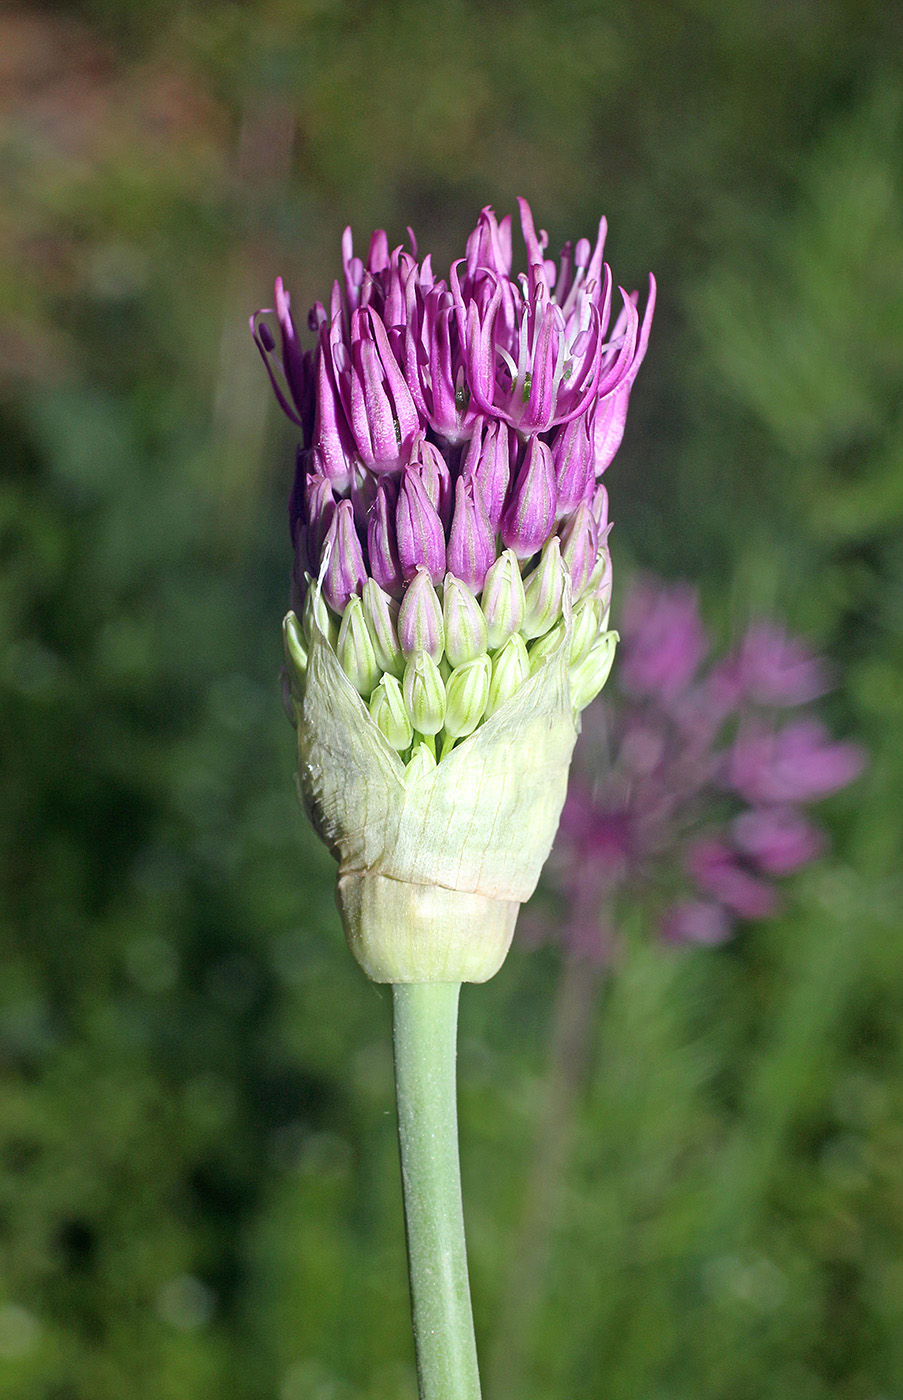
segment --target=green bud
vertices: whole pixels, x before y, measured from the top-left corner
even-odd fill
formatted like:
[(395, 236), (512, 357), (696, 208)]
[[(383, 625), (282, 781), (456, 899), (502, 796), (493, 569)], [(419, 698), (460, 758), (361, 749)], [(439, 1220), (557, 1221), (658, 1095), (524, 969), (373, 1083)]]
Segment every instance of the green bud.
[(492, 664), (492, 672), (486, 709), (486, 718), (492, 715), (513, 696), (530, 674), (529, 659), (525, 643), (519, 633), (514, 633), (494, 658)]
[(465, 737), (474, 731), (484, 714), (488, 700), (492, 666), (489, 656), (484, 654), (456, 667), (446, 685), (447, 700), (444, 726), (447, 733), (454, 739)]
[(460, 580), (453, 575), (447, 575), (444, 582), (443, 609), (446, 654), (452, 666), (456, 667), (474, 659), (488, 650), (488, 629), (485, 617), (472, 591)]
[(610, 554), (607, 543), (602, 545), (597, 556), (594, 568), (584, 591), (584, 596), (591, 596), (596, 598), (601, 602), (603, 610), (603, 625), (607, 626), (608, 615), (612, 589), (612, 571)]
[(573, 613), (569, 661), (572, 668), (578, 665), (586, 656), (598, 637), (603, 627), (603, 606), (599, 599), (592, 597), (586, 597), (578, 604)]
[(403, 682), (403, 693), (406, 710), (415, 730), (424, 735), (435, 735), (443, 726), (446, 707), (446, 697), (445, 688), (437, 665), (427, 651), (419, 651), (412, 656), (405, 667)]
[(619, 635), (614, 631), (609, 631), (602, 634), (593, 645), (584, 659), (576, 666), (569, 670), (572, 702), (576, 713), (586, 707), (600, 692), (611, 671)]
[(302, 612), (302, 619), (304, 634), (309, 643), (313, 638), (313, 623), (334, 648), (338, 632), (338, 626), (333, 615), (326, 602), (318, 585), (311, 581), (309, 585)]
[(417, 569), (415, 576), (408, 585), (400, 607), (398, 619), (398, 638), (405, 658), (409, 658), (421, 651), (427, 652), (433, 661), (438, 663), (443, 653), (445, 641), (442, 608), (438, 595), (427, 570), (421, 567)]
[(369, 709), (371, 716), (386, 739), (394, 750), (401, 752), (409, 747), (413, 738), (413, 727), (406, 711), (400, 683), (394, 676), (384, 675), (370, 697)]
[(397, 636), (396, 624), (398, 613), (398, 605), (372, 578), (368, 578), (362, 590), (362, 606), (377, 662), (382, 671), (400, 679), (404, 668), (404, 660)]
[(554, 654), (562, 644), (566, 635), (565, 625), (562, 618), (553, 628), (529, 646), (529, 654), (530, 674), (534, 675), (550, 656)]
[(291, 611), (285, 617), (283, 625), (283, 635), (285, 660), (294, 686), (302, 686), (308, 665), (309, 650), (298, 619), (295, 613)]
[(437, 767), (435, 755), (429, 745), (421, 740), (415, 747), (411, 758), (405, 768), (405, 783), (412, 785), (429, 776)]
[(553, 535), (544, 546), (539, 563), (525, 582), (525, 614), (521, 630), (528, 639), (543, 636), (561, 617), (566, 575), (566, 567), (561, 560), (559, 536)]
[(480, 599), (482, 611), (487, 622), (489, 651), (494, 651), (501, 647), (511, 635), (520, 631), (523, 621), (525, 609), (524, 587), (517, 558), (511, 549), (503, 552), (490, 568), (486, 576)]
[(346, 606), (342, 619), (336, 647), (336, 651), (343, 669), (357, 690), (364, 698), (368, 698), (380, 678), (381, 672), (364, 615), (361, 599), (353, 595)]

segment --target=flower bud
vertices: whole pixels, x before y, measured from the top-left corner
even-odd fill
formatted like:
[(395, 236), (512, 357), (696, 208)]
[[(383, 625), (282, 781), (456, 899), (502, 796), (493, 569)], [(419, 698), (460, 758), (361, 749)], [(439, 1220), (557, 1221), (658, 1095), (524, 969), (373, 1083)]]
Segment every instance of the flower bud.
[(328, 606), (321, 590), (313, 585), (307, 591), (303, 607), (302, 619), (303, 631), (309, 643), (312, 639), (315, 626), (334, 648), (338, 633), (338, 625)]
[(541, 548), (547, 539), (554, 524), (557, 493), (550, 448), (537, 437), (531, 437), (509, 503), (502, 516), (500, 529), (503, 543), (522, 559), (527, 559)]
[(516, 556), (511, 550), (505, 550), (491, 567), (486, 577), (481, 597), (481, 608), (487, 623), (489, 649), (493, 651), (502, 646), (509, 637), (520, 630), (524, 619), (525, 607), (524, 585)]
[(556, 513), (559, 519), (574, 511), (581, 503), (592, 499), (595, 483), (593, 451), (585, 415), (580, 415), (567, 424), (556, 436), (555, 442), (551, 450), (558, 495)]
[(452, 667), (460, 666), (487, 651), (489, 644), (486, 619), (473, 593), (461, 580), (450, 574), (445, 579), (443, 594), (443, 614), (445, 637), (445, 652)]
[(329, 605), (339, 614), (343, 613), (350, 597), (360, 592), (367, 577), (361, 546), (355, 528), (352, 502), (346, 498), (338, 503), (324, 543), (324, 555), (328, 549), (329, 555), (323, 579), (323, 592)]
[(475, 479), (460, 477), (456, 483), (455, 506), (447, 547), (447, 569), (476, 592), (482, 590), (486, 575), (495, 558), (496, 552), (495, 537), (486, 512), (480, 487)]
[(599, 549), (594, 567), (584, 591), (584, 596), (589, 596), (598, 600), (603, 608), (603, 616), (607, 617), (610, 604), (612, 588), (612, 577), (611, 558), (607, 543), (603, 543)]
[(441, 659), (445, 642), (442, 607), (428, 572), (425, 568), (420, 568), (408, 587), (400, 607), (398, 621), (398, 636), (403, 655), (408, 658), (421, 651), (427, 652), (436, 664)]
[(570, 574), (572, 590), (572, 596), (575, 600), (581, 597), (586, 589), (595, 567), (598, 547), (598, 536), (596, 524), (589, 505), (584, 502), (579, 505), (563, 527), (561, 533), (561, 543), (562, 559)]
[(452, 515), (452, 481), (449, 466), (439, 449), (433, 443), (423, 440), (415, 447), (415, 456), (410, 469), (415, 472), (423, 484), (427, 494), (441, 521), (444, 529), (448, 528)]
[(560, 539), (553, 535), (545, 546), (539, 563), (525, 582), (525, 614), (521, 630), (528, 639), (541, 636), (551, 628), (560, 617), (564, 595), (566, 572), (560, 553)]
[(609, 526), (608, 516), (609, 512), (609, 499), (606, 487), (601, 483), (596, 486), (590, 503), (593, 515), (597, 525), (600, 540), (607, 537)]
[(584, 659), (597, 639), (604, 624), (604, 609), (600, 600), (592, 597), (587, 597), (574, 608), (572, 619), (572, 627), (569, 657), (569, 665), (574, 668)]
[(405, 706), (401, 686), (398, 680), (392, 675), (384, 675), (372, 693), (369, 705), (370, 714), (381, 732), (394, 750), (401, 752), (409, 747), (413, 738), (413, 728)]
[(612, 668), (618, 638), (618, 632), (610, 631), (602, 634), (593, 645), (584, 659), (569, 671), (572, 701), (575, 712), (582, 710), (596, 697), (604, 685)]
[(309, 661), (309, 649), (298, 619), (294, 612), (289, 612), (284, 619), (283, 628), (284, 649), (286, 662), (293, 688), (302, 686)]
[(350, 492), (350, 498), (352, 503), (355, 523), (361, 540), (366, 539), (368, 532), (368, 524), (379, 488), (378, 479), (374, 473), (364, 468), (362, 464), (356, 463), (353, 468)]
[(403, 580), (397, 545), (395, 517), (397, 493), (391, 479), (387, 478), (380, 482), (369, 518), (367, 532), (370, 573), (379, 585), (391, 595), (400, 596), (403, 586)]
[(305, 481), (303, 493), (304, 509), (303, 518), (307, 526), (306, 547), (311, 572), (317, 576), (321, 562), (323, 546), (336, 509), (336, 503), (332, 483), (324, 475), (308, 474)]
[(492, 668), (489, 656), (484, 654), (455, 668), (446, 683), (446, 709), (444, 725), (446, 732), (454, 739), (465, 737), (473, 732), (482, 718), (487, 705)]
[(362, 593), (363, 612), (378, 665), (382, 671), (400, 678), (403, 671), (404, 661), (396, 630), (396, 621), (398, 614), (398, 606), (371, 577), (365, 584)]
[(482, 420), (478, 420), (464, 462), (462, 474), (465, 478), (472, 478), (479, 486), (492, 532), (497, 532), (503, 511), (510, 478), (510, 463), (509, 428), (505, 422), (490, 420), (486, 427)]
[(373, 644), (367, 626), (360, 597), (353, 597), (348, 601), (340, 626), (336, 649), (342, 667), (354, 686), (364, 698), (368, 698), (380, 678), (381, 669), (377, 661)]
[(403, 695), (406, 708), (415, 730), (424, 735), (435, 735), (443, 726), (446, 707), (446, 692), (438, 667), (427, 651), (419, 651), (407, 661), (403, 679)]
[(405, 786), (414, 785), (429, 777), (435, 770), (437, 766), (436, 758), (431, 747), (422, 740), (415, 745), (411, 758), (405, 768)]
[(493, 659), (491, 677), (486, 709), (486, 717), (491, 716), (514, 695), (530, 674), (529, 659), (525, 643), (519, 633), (514, 633)]
[(408, 469), (404, 474), (396, 511), (396, 526), (398, 554), (403, 578), (411, 580), (419, 568), (425, 568), (434, 583), (441, 582), (446, 566), (446, 552), (445, 535), (441, 519), (427, 492), (425, 485), (416, 471)]
[(564, 620), (560, 618), (553, 628), (531, 644), (528, 651), (531, 676), (535, 674), (551, 655), (555, 654), (561, 646), (566, 636), (566, 630)]

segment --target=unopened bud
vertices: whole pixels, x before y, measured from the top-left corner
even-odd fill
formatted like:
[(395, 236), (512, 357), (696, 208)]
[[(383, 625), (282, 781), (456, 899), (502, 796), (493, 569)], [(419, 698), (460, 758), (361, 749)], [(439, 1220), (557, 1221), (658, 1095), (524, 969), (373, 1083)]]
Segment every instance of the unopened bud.
[(513, 696), (530, 674), (529, 658), (524, 640), (519, 633), (514, 633), (494, 658), (486, 709), (487, 718), (496, 712), (507, 700)]
[(523, 623), (525, 608), (524, 586), (517, 559), (512, 550), (505, 550), (488, 571), (481, 596), (481, 608), (487, 623), (489, 649), (493, 651), (502, 646), (510, 636), (519, 631)]
[(345, 608), (339, 632), (336, 648), (338, 657), (345, 673), (362, 696), (367, 699), (380, 678), (381, 672), (364, 615), (361, 599), (353, 596)]
[(577, 666), (570, 669), (571, 697), (575, 712), (582, 710), (598, 695), (605, 683), (611, 670), (619, 637), (617, 632), (610, 631), (603, 634), (591, 648), (587, 655)]
[(606, 542), (600, 548), (596, 558), (595, 566), (586, 586), (585, 595), (599, 600), (603, 610), (603, 616), (607, 617), (610, 604), (612, 588), (612, 570), (610, 553)]
[(403, 579), (398, 555), (395, 520), (396, 492), (390, 478), (380, 483), (369, 517), (367, 531), (369, 563), (372, 576), (381, 587), (394, 596), (400, 596), (403, 586)]
[(405, 784), (410, 786), (427, 777), (436, 769), (437, 764), (435, 755), (428, 744), (422, 741), (415, 747), (411, 758), (405, 768)]
[(530, 667), (530, 674), (534, 675), (550, 656), (556, 653), (566, 637), (564, 620), (560, 618), (553, 628), (531, 644), (528, 650)]
[(400, 683), (393, 675), (384, 675), (370, 697), (369, 707), (371, 716), (392, 748), (400, 753), (409, 747), (413, 738), (413, 728), (405, 706)]
[(486, 619), (472, 591), (459, 579), (450, 574), (445, 577), (443, 596), (443, 615), (445, 635), (445, 650), (449, 661), (453, 667), (462, 665), (487, 651), (489, 643)]
[(441, 658), (445, 643), (442, 607), (428, 571), (421, 567), (409, 585), (401, 604), (398, 619), (398, 636), (403, 655), (408, 658), (419, 652), (427, 652), (436, 664)]
[(353, 506), (350, 500), (344, 499), (338, 503), (323, 547), (325, 559), (328, 550), (328, 557), (323, 578), (323, 591), (329, 603), (338, 614), (342, 614), (351, 595), (359, 594), (367, 577), (361, 546), (355, 527)]
[(500, 520), (500, 532), (504, 544), (513, 550), (519, 558), (528, 559), (542, 546), (554, 524), (557, 495), (554, 469), (549, 447), (537, 437), (531, 437), (508, 504)]
[(494, 561), (496, 549), (494, 532), (487, 515), (480, 486), (475, 479), (461, 477), (456, 484), (455, 509), (448, 540), (446, 568), (461, 579), (471, 588), (478, 591), (482, 588), (488, 571)]
[(334, 648), (338, 632), (338, 625), (319, 588), (312, 586), (308, 588), (303, 608), (302, 621), (304, 635), (310, 643), (316, 627)]
[(484, 654), (456, 667), (446, 683), (446, 711), (444, 725), (446, 731), (454, 739), (465, 737), (473, 732), (484, 715), (488, 699), (492, 668), (490, 658)]
[(445, 688), (438, 667), (427, 651), (418, 651), (406, 664), (403, 681), (403, 693), (406, 710), (415, 730), (424, 735), (435, 735), (443, 726), (446, 707), (446, 697)]
[(552, 536), (543, 549), (540, 561), (525, 583), (525, 615), (521, 630), (527, 638), (536, 638), (548, 631), (560, 617), (564, 592), (566, 570), (560, 556), (560, 541), (558, 536)]
[(569, 662), (572, 667), (577, 666), (586, 656), (597, 639), (604, 624), (604, 611), (602, 603), (597, 598), (589, 597), (583, 600), (575, 607), (572, 618), (572, 627), (569, 657)]
[(446, 561), (446, 546), (444, 528), (440, 517), (428, 494), (426, 487), (415, 470), (411, 468), (404, 473), (396, 511), (396, 535), (398, 555), (403, 576), (407, 580), (413, 579), (418, 569), (425, 568), (434, 582), (439, 582), (444, 574)]
[(586, 590), (596, 562), (598, 545), (598, 532), (590, 506), (583, 501), (561, 529), (561, 545), (562, 559), (571, 576), (572, 596), (575, 600), (581, 598)]
[(369, 578), (365, 584), (362, 593), (362, 606), (377, 662), (381, 670), (399, 678), (403, 673), (404, 660), (398, 638), (396, 624), (398, 606), (373, 578)]
[(289, 612), (284, 619), (283, 634), (286, 664), (289, 669), (292, 682), (297, 685), (302, 684), (308, 663), (309, 655), (308, 646), (297, 617), (294, 612)]

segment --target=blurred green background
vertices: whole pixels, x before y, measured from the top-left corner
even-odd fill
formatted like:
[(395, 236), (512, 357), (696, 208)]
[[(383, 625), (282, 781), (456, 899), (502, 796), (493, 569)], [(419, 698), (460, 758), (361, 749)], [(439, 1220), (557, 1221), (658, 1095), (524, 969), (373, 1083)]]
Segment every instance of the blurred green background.
[(893, 0), (668, 0), (542, 3), (86, 0), (5, 8), (0, 16), (0, 827), (2, 950), (0, 989), (0, 1397), (9, 1400), (412, 1400), (415, 1390), (394, 1134), (387, 991), (369, 985), (345, 953), (332, 900), (332, 868), (295, 804), (292, 733), (279, 706), (280, 624), (290, 569), (285, 507), (294, 451), (246, 328), (281, 271), (301, 310), (330, 287), (347, 221), (362, 248), (375, 225), (400, 242), (409, 223), (443, 268), (487, 201), (505, 213), (524, 192), (555, 247), (608, 215), (614, 275), (630, 288), (655, 269), (662, 295), (623, 450), (610, 470), (616, 578), (638, 565), (698, 582), (708, 622), (725, 639), (760, 609), (805, 632), (839, 667), (831, 723), (870, 747), (868, 775), (823, 808), (835, 853), (790, 886), (784, 915), (717, 951), (663, 953), (638, 920), (608, 985), (593, 989), (591, 1042), (553, 1176), (530, 1207), (538, 1141), (550, 1133), (550, 1027), (562, 1017), (557, 953), (516, 948), (494, 983), (464, 990), (460, 1062), (463, 1171), (478, 1335), (491, 1400), (903, 1400), (903, 948), (900, 875), (903, 762), (903, 9)]

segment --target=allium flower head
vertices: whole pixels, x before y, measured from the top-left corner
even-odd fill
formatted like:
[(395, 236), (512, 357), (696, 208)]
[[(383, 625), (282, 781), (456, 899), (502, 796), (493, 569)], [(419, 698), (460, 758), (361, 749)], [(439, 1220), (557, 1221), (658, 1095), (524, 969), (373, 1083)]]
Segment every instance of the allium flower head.
[[(655, 298), (653, 278), (642, 319), (635, 294), (619, 293), (620, 306), (612, 321), (613, 279), (603, 260), (605, 220), (595, 239), (565, 245), (557, 264), (545, 256), (548, 240), (523, 199), (519, 210), (527, 268), (515, 275), (511, 220), (485, 208), (446, 280), (437, 276), (409, 233), (410, 253), (377, 230), (362, 260), (347, 229), (342, 242), (343, 275), (307, 318), (313, 345), (302, 350), (287, 291), (277, 280), (274, 311), (257, 312), (250, 324), (281, 406), (302, 435), (289, 511), (295, 558), (286, 654), (306, 802), (341, 859), (340, 892), (355, 871), (352, 836), (361, 810), (344, 812), (351, 779), (347, 773), (324, 785), (328, 729), (344, 704), (347, 738), (334, 741), (373, 782), (387, 783), (410, 816), (413, 792), (434, 792), (422, 823), (441, 825), (446, 803), (463, 813), (461, 831), (473, 830), (471, 867), (449, 847), (447, 869), (434, 851), (437, 885), (472, 893), (497, 882), (486, 896), (515, 906), (531, 892), (557, 825), (578, 713), (599, 692), (611, 666), (616, 636), (607, 630), (611, 577), (607, 494), (598, 482), (620, 442), (630, 390), (646, 351)], [(396, 833), (367, 867), (401, 883), (418, 883)], [(512, 860), (509, 837), (519, 829), (530, 860)], [(506, 784), (511, 784), (509, 828), (501, 834)], [(509, 726), (517, 705), (526, 706), (515, 732)], [(501, 769), (497, 753), (504, 732), (507, 754)], [(350, 895), (342, 911), (351, 937)]]
[(824, 848), (824, 837), (803, 809), (851, 782), (863, 768), (864, 755), (856, 744), (835, 741), (806, 707), (827, 688), (827, 667), (800, 641), (773, 624), (754, 620), (731, 653), (707, 664), (710, 645), (692, 588), (641, 577), (631, 588), (623, 609), (621, 659), (615, 689), (587, 720), (552, 862), (553, 877), (568, 907), (561, 935), (570, 952), (599, 959), (611, 952), (614, 910), (623, 892), (663, 909), (662, 933), (670, 942), (712, 944), (727, 940), (739, 921), (757, 921), (773, 915), (780, 902), (776, 881), (814, 860)]

